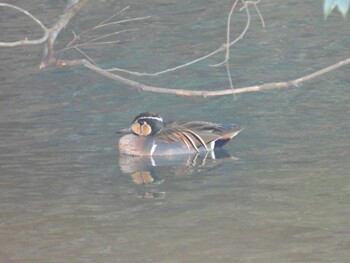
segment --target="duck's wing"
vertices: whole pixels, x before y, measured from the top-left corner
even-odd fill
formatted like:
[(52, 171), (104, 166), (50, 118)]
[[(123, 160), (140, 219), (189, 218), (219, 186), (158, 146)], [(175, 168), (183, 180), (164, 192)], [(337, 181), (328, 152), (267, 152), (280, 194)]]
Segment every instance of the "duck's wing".
[(236, 125), (223, 125), (209, 122), (201, 121), (192, 121), (188, 122), (184, 121), (178, 121), (166, 124), (162, 131), (156, 135), (158, 139), (167, 142), (174, 142), (178, 141), (184, 144), (187, 148), (192, 149), (199, 151), (199, 148), (202, 147), (207, 151), (212, 150), (216, 147), (221, 147), (229, 140), (239, 133), (242, 128)]

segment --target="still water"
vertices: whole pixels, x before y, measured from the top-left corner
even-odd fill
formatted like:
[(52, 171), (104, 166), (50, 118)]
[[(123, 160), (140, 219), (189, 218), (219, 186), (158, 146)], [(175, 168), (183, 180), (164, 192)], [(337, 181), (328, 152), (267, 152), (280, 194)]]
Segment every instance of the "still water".
[[(41, 46), (0, 49), (0, 262), (314, 262), (350, 262), (350, 122), (349, 67), (345, 67), (293, 89), (209, 99), (198, 99), (138, 92), (118, 83), (114, 83), (81, 68), (37, 70), (41, 54)], [(115, 30), (139, 29), (118, 35), (119, 44), (112, 47), (83, 49), (101, 66), (126, 68), (130, 70), (153, 72), (175, 66), (213, 51), (225, 40), (225, 24), (231, 1), (190, 1), (182, 3), (172, 0), (123, 1), (91, 1), (59, 37), (58, 48), (71, 40), (71, 31), (77, 32), (90, 28), (128, 5), (131, 9), (120, 15), (120, 19), (151, 15), (149, 20), (118, 25)], [(234, 86), (241, 87), (261, 83), (292, 79), (329, 65), (349, 56), (349, 23), (335, 12), (324, 22), (320, 1), (280, 1), (270, 0), (259, 5), (268, 27), (262, 29), (257, 15), (253, 11), (251, 27), (244, 39), (231, 50), (231, 67)], [(193, 156), (164, 160), (120, 157), (115, 145), (119, 137), (114, 132), (124, 127), (141, 111), (158, 111), (167, 120), (183, 119), (238, 123), (245, 126), (244, 131), (233, 140), (217, 158)], [(129, 77), (144, 83), (162, 87), (211, 90), (228, 88), (228, 80), (223, 67), (214, 68), (207, 65), (220, 62), (225, 54), (220, 54), (195, 66), (157, 77)], [(1, 41), (8, 39), (14, 40), (16, 35), (40, 35), (28, 21), (1, 9)], [(31, 1), (10, 1), (29, 10), (48, 26), (61, 14), (63, 1)], [(245, 22), (244, 13), (233, 16), (233, 36), (238, 35)], [(81, 54), (68, 51), (64, 58), (79, 58)]]

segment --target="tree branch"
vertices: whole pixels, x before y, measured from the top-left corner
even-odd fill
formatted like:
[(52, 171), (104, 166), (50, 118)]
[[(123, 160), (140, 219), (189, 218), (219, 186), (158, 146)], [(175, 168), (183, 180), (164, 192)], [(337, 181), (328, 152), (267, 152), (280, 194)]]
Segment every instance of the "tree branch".
[(120, 76), (103, 69), (93, 64), (86, 60), (57, 60), (57, 66), (61, 67), (72, 66), (76, 66), (80, 65), (85, 67), (94, 72), (103, 76), (107, 78), (127, 85), (138, 90), (156, 93), (177, 95), (180, 96), (209, 97), (214, 97), (254, 92), (260, 92), (267, 91), (275, 89), (284, 89), (294, 87), (299, 87), (300, 84), (320, 76), (343, 66), (350, 64), (350, 58), (344, 60), (322, 69), (312, 73), (296, 79), (284, 82), (276, 82), (253, 86), (241, 88), (231, 89), (227, 89), (215, 91), (194, 91), (182, 89), (170, 89), (159, 87), (145, 85), (143, 84)]
[[(85, 44), (72, 44), (80, 37), (74, 33), (74, 38), (65, 49), (73, 48), (85, 56), (87, 59), (75, 60), (57, 60), (54, 56), (54, 43), (59, 33), (89, 0), (68, 0), (65, 12), (52, 27), (48, 28), (43, 25), (39, 20), (27, 11), (16, 6), (4, 3), (0, 3), (0, 7), (8, 7), (19, 11), (29, 17), (42, 28), (44, 34), (41, 38), (33, 40), (24, 39), (19, 41), (11, 42), (0, 42), (0, 47), (12, 47), (22, 45), (45, 44), (43, 59), (39, 67), (42, 68), (54, 63), (57, 67), (82, 66), (92, 71), (109, 79), (128, 85), (129, 87), (148, 92), (177, 95), (182, 96), (213, 97), (252, 92), (258, 92), (276, 89), (283, 89), (293, 87), (297, 87), (302, 83), (313, 79), (350, 63), (350, 58), (344, 60), (310, 74), (285, 82), (276, 82), (253, 86), (233, 89), (227, 89), (215, 91), (194, 91), (182, 89), (170, 89), (159, 87), (145, 85), (136, 81), (125, 78), (112, 72), (117, 71), (125, 72), (140, 76), (146, 75), (149, 76), (154, 76), (189, 66), (216, 54), (222, 51), (226, 51), (225, 60), (226, 68), (229, 78), (230, 78), (230, 73), (228, 61), (230, 58), (230, 53), (229, 48), (242, 38), (248, 30), (250, 23), (250, 14), (248, 9), (248, 5), (253, 4), (264, 27), (265, 24), (257, 6), (260, 0), (252, 1), (239, 0), (243, 5), (242, 9), (245, 9), (247, 17), (246, 26), (238, 37), (234, 40), (230, 42), (230, 25), (232, 15), (238, 0), (235, 0), (232, 7), (227, 20), (227, 26), (226, 43), (216, 50), (202, 57), (179, 66), (151, 74), (145, 73), (130, 72), (122, 69), (104, 69), (100, 67), (83, 51), (78, 47)], [(148, 17), (130, 19), (113, 22), (108, 22), (116, 16), (114, 15), (96, 26), (91, 30), (114, 24), (144, 19)], [(97, 45), (115, 42), (113, 41), (95, 42), (97, 41), (117, 34), (123, 31), (103, 35), (100, 37), (96, 37), (85, 43), (87, 45), (97, 44)], [(230, 79), (230, 86), (233, 87), (232, 83)], [(128, 8), (124, 8), (121, 12)]]
[[(249, 28), (251, 20), (250, 19), (250, 15), (249, 11), (248, 4), (243, 1), (244, 5), (243, 4), (243, 9), (245, 9), (247, 18), (246, 24), (244, 28), (240, 34), (237, 38), (230, 42), (227, 42), (223, 44), (217, 49), (208, 54), (188, 62), (177, 66), (153, 73), (140, 72), (136, 72), (123, 69), (119, 68), (115, 68), (105, 69), (112, 72), (116, 71), (127, 73), (131, 75), (140, 76), (157, 76), (166, 73), (178, 70), (192, 65), (209, 58), (221, 52), (226, 51), (240, 40), (243, 39), (244, 36), (247, 32)], [(229, 35), (231, 17), (229, 17), (228, 20), (227, 28), (227, 32)], [(231, 12), (233, 12), (238, 1), (235, 1), (230, 11), (231, 16)], [(264, 22), (262, 26), (265, 26)], [(214, 66), (216, 65), (211, 65)]]
[(80, 0), (76, 3), (71, 4), (68, 0), (67, 10), (66, 8), (66, 10), (62, 16), (60, 16), (59, 20), (50, 28), (49, 29), (49, 34), (47, 38), (46, 44), (44, 48), (42, 61), (41, 62), (39, 68), (42, 69), (46, 67), (52, 63), (56, 62), (56, 59), (54, 57), (54, 43), (58, 35), (62, 29), (66, 27), (66, 26), (70, 21), (78, 12), (88, 1), (89, 0)]
[(14, 9), (24, 14), (30, 18), (41, 27), (44, 32), (43, 36), (41, 38), (33, 40), (27, 40), (29, 39), (25, 38), (22, 40), (11, 42), (0, 42), (0, 47), (13, 47), (25, 45), (35, 45), (44, 43), (47, 39), (49, 34), (49, 29), (43, 25), (41, 21), (27, 11), (17, 6), (9, 4), (4, 3), (0, 3), (0, 7), (6, 7)]

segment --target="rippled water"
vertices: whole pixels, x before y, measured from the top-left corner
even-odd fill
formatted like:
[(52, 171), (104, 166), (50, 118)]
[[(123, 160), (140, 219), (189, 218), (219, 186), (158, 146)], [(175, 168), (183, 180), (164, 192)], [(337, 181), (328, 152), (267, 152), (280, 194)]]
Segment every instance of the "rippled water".
[[(37, 70), (41, 47), (1, 48), (0, 132), (0, 262), (348, 262), (350, 258), (350, 149), (349, 131), (350, 127), (349, 67), (345, 67), (293, 89), (241, 95), (236, 100), (232, 96), (209, 99), (198, 99), (138, 92), (118, 83), (114, 83), (81, 68)], [(151, 15), (152, 19), (120, 25), (115, 30), (136, 28), (140, 29), (117, 36), (121, 43), (111, 48), (85, 50), (99, 65), (122, 67), (132, 70), (154, 72), (202, 56), (219, 47), (225, 38), (225, 24), (231, 1), (193, 1), (181, 3), (177, 1), (100, 1), (90, 3), (59, 38), (58, 46), (62, 47), (71, 37), (71, 30), (78, 32), (90, 27), (130, 4), (130, 8), (120, 19)], [(235, 85), (239, 87), (260, 83), (292, 79), (348, 57), (349, 23), (334, 12), (326, 22), (322, 18), (321, 2), (263, 1), (260, 5), (267, 27), (262, 29), (256, 14), (252, 16), (252, 25), (245, 38), (231, 50), (231, 67)], [(135, 115), (144, 110), (158, 111), (167, 119), (187, 119), (237, 123), (245, 126), (244, 130), (226, 149), (219, 159), (192, 156), (170, 160), (127, 158), (120, 156), (115, 146), (118, 137), (114, 132), (129, 124)], [(133, 78), (141, 82), (163, 87), (212, 90), (228, 88), (228, 81), (223, 67), (214, 68), (207, 65), (220, 62), (225, 55), (221, 54), (198, 65), (159, 77)], [(10, 1), (28, 9), (48, 25), (58, 18), (63, 1)], [(22, 34), (28, 36), (33, 30), (29, 22), (1, 9), (1, 41)], [(243, 13), (234, 17), (233, 30), (236, 36), (245, 22)], [(70, 52), (68, 58), (80, 57), (78, 53)]]

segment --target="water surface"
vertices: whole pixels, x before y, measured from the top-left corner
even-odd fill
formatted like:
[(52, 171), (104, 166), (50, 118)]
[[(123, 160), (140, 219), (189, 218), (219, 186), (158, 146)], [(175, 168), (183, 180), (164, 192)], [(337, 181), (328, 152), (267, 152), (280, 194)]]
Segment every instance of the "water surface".
[[(1, 48), (0, 135), (0, 258), (2, 262), (266, 262), (347, 262), (350, 257), (350, 202), (349, 152), (350, 107), (348, 66), (292, 89), (241, 95), (236, 100), (232, 96), (209, 99), (196, 99), (138, 92), (118, 83), (114, 83), (80, 68), (37, 71), (42, 47)], [(187, 4), (176, 1), (98, 1), (86, 6), (62, 35), (57, 43), (60, 48), (71, 39), (71, 30), (78, 32), (92, 26), (130, 4), (130, 8), (120, 19), (151, 15), (152, 19), (118, 26), (116, 30), (131, 28), (140, 29), (117, 36), (121, 43), (111, 48), (85, 50), (99, 65), (121, 67), (131, 70), (153, 72), (183, 63), (213, 51), (225, 40), (225, 24), (231, 1), (191, 1)], [(334, 13), (324, 22), (320, 2), (263, 1), (260, 5), (267, 27), (263, 29), (256, 14), (252, 15), (252, 25), (246, 36), (231, 51), (232, 76), (237, 87), (295, 78), (346, 58), (349, 44), (349, 22)], [(147, 110), (157, 111), (166, 119), (179, 119), (233, 122), (244, 125), (246, 129), (225, 149), (231, 158), (214, 160), (188, 159), (146, 170), (131, 170), (129, 161), (121, 158), (115, 146), (118, 137), (114, 132), (129, 124), (136, 114)], [(197, 65), (159, 77), (133, 78), (144, 83), (171, 88), (218, 90), (229, 87), (224, 67), (214, 68), (207, 65), (222, 61), (224, 53)], [(12, 1), (28, 10), (50, 25), (61, 12), (63, 1)], [(1, 29), (1, 40), (12, 39), (17, 34), (39, 34), (27, 20), (0, 11), (1, 23), (6, 30)], [(246, 21), (243, 13), (234, 17), (233, 35), (237, 35)], [(140, 184), (140, 177), (157, 176), (153, 183)], [(77, 52), (66, 53), (67, 58), (81, 57)]]

